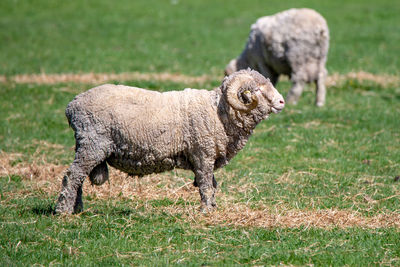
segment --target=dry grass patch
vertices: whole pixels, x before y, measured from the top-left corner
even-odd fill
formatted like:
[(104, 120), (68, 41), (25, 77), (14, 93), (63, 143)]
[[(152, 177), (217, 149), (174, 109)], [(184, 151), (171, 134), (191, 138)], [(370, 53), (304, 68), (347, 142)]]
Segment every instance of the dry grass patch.
[[(135, 80), (152, 81), (168, 81), (180, 83), (205, 83), (214, 80), (222, 80), (224, 76), (214, 75), (193, 76), (176, 73), (152, 73), (130, 72), (124, 73), (82, 73), (76, 74), (72, 73), (56, 74), (41, 73), (39, 74), (20, 74), (12, 76), (0, 76), (0, 83), (12, 82), (17, 83), (28, 84), (32, 83), (37, 84), (77, 83), (98, 84), (105, 83), (111, 81), (119, 81), (119, 82)], [(344, 74), (334, 73), (328, 76), (326, 82), (327, 86), (339, 86), (348, 80), (356, 80), (359, 82), (371, 81), (384, 87), (388, 86), (397, 85), (400, 83), (400, 79), (398, 76), (386, 74), (374, 74), (362, 71), (361, 71)], [(282, 80), (287, 80), (287, 78), (283, 76)]]
[[(116, 198), (133, 199), (138, 197), (145, 200), (162, 199), (166, 198), (173, 199), (183, 198), (186, 200), (197, 200), (197, 189), (192, 186), (193, 181), (183, 178), (183, 174), (188, 172), (179, 170), (172, 173), (155, 174), (144, 178), (132, 177), (111, 167), (109, 168), (110, 180), (101, 186), (95, 186), (90, 184), (89, 179), (83, 184), (84, 195), (89, 195), (93, 198), (97, 199)], [(37, 159), (30, 163), (21, 160), (23, 154), (13, 153), (14, 154), (1, 152), (0, 155), (0, 176), (5, 177), (13, 175), (17, 175), (22, 177), (29, 182), (33, 190), (40, 190), (45, 192), (50, 195), (59, 193), (63, 176), (68, 167), (67, 165), (58, 165), (50, 163), (46, 163), (43, 157)]]
[(8, 80), (16, 83), (31, 84), (29, 83), (42, 84), (72, 83), (78, 83), (99, 84), (111, 81), (127, 81), (131, 80), (156, 81), (169, 81), (183, 83), (204, 83), (210, 80), (212, 78), (206, 75), (200, 76), (189, 76), (181, 74), (163, 73), (150, 73), (130, 72), (128, 73), (121, 73), (117, 74), (113, 73), (87, 73), (75, 74), (71, 73), (61, 74), (48, 74), (44, 73), (36, 74), (22, 74), (8, 77), (0, 76), (0, 82), (4, 82)]
[(362, 71), (357, 71), (359, 72), (350, 72), (346, 74), (332, 73), (334, 74), (329, 75), (326, 82), (327, 86), (339, 86), (345, 82), (347, 80), (355, 80), (361, 83), (362, 82), (368, 81), (373, 82), (380, 85), (384, 87), (395, 85), (397, 85), (400, 83), (400, 79), (398, 76), (385, 74), (374, 74)]
[(65, 172), (66, 166), (49, 163), (45, 162), (43, 158), (40, 158), (36, 161), (32, 163), (28, 163), (21, 160), (25, 155), (18, 153), (10, 153), (0, 152), (0, 177), (7, 177), (13, 175), (17, 175), (36, 183), (43, 181), (52, 182), (52, 177), (56, 177), (60, 175), (60, 173)]
[[(182, 171), (152, 175), (141, 179), (134, 177), (130, 177), (114, 168), (110, 168), (110, 181), (99, 187), (86, 182), (84, 186), (84, 195), (88, 195), (97, 200), (118, 198), (144, 201), (148, 212), (166, 212), (172, 216), (181, 215), (184, 220), (193, 223), (195, 227), (209, 225), (256, 227), (270, 228), (277, 227), (295, 228), (300, 227), (314, 227), (328, 229), (336, 227), (341, 228), (353, 227), (372, 228), (394, 227), (400, 229), (400, 212), (381, 212), (369, 217), (363, 215), (356, 211), (350, 210), (326, 209), (322, 210), (315, 209), (305, 210), (286, 208), (284, 204), (273, 206), (267, 206), (262, 203), (251, 204), (256, 208), (251, 208), (245, 203), (237, 203), (233, 195), (223, 194), (220, 190), (217, 194), (218, 209), (208, 214), (201, 214), (198, 209), (199, 205), (199, 198), (197, 188), (193, 187), (191, 179), (186, 178), (190, 172)], [(32, 191), (38, 190), (49, 195), (55, 195), (59, 193), (62, 177), (68, 166), (39, 162), (19, 162), (15, 163), (21, 156), (21, 154), (9, 154), (2, 152), (0, 156), (0, 176), (18, 175), (24, 178)], [(168, 199), (175, 203), (168, 206), (154, 207), (148, 206), (146, 201)], [(183, 200), (185, 205), (176, 203)], [(26, 189), (20, 194), (27, 194)], [(290, 173), (283, 175), (289, 177)]]
[(217, 211), (204, 215), (199, 213), (197, 208), (193, 206), (187, 205), (183, 207), (174, 207), (173, 205), (164, 209), (171, 214), (183, 214), (185, 218), (197, 224), (200, 222), (211, 225), (252, 227), (271, 228), (279, 227), (290, 228), (306, 227), (307, 228), (311, 227), (327, 229), (357, 227), (374, 229), (391, 227), (400, 228), (400, 216), (399, 212), (381, 213), (371, 217), (366, 217), (355, 211), (347, 210), (328, 209), (322, 210), (308, 210), (286, 209), (282, 206), (277, 206), (272, 209), (269, 207), (264, 207), (261, 203), (257, 209), (251, 209), (246, 205), (239, 203), (225, 203), (219, 206)]

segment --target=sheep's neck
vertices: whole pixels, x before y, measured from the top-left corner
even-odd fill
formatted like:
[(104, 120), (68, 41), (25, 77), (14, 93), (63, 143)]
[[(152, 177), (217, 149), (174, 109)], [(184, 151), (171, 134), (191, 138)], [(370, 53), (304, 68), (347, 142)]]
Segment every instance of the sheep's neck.
[(234, 157), (246, 144), (248, 139), (252, 133), (254, 128), (256, 124), (250, 117), (250, 115), (246, 115), (242, 113), (235, 111), (225, 111), (228, 116), (223, 116), (221, 120), (223, 123), (228, 139), (227, 149), (226, 153), (226, 157), (228, 161)]

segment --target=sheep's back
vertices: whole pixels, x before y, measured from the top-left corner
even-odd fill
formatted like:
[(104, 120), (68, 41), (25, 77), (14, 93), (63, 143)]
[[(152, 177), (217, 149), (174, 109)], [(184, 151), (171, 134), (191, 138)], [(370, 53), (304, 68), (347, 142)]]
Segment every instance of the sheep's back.
[(321, 30), (327, 33), (328, 29), (326, 21), (320, 14), (313, 10), (305, 8), (303, 9), (290, 9), (286, 11), (280, 12), (274, 15), (261, 17), (251, 27), (252, 30), (258, 30), (266, 35), (270, 39), (280, 42), (289, 40), (294, 38), (300, 40), (309, 40), (311, 36), (304, 36), (304, 34), (310, 34), (315, 35), (313, 39), (319, 39), (329, 37), (327, 36), (320, 36)]
[(321, 61), (325, 63), (328, 51), (329, 41), (329, 32), (327, 24), (325, 20), (320, 14), (313, 10), (304, 8), (306, 9), (292, 9), (278, 13), (274, 15), (259, 18), (251, 28), (251, 35), (261, 35), (260, 40), (265, 43), (260, 47), (267, 47), (263, 52), (266, 62), (275, 67), (278, 73), (289, 74), (296, 68), (303, 68), (307, 65), (316, 66), (309, 69), (310, 80), (317, 76)]
[(187, 145), (196, 134), (192, 132), (200, 127), (190, 127), (194, 123), (201, 123), (196, 117), (205, 118), (206, 113), (212, 111), (209, 91), (203, 90), (187, 89), (183, 91), (174, 91), (162, 93), (138, 88), (119, 85), (104, 85), (92, 89), (76, 97), (67, 107), (67, 116), (74, 130), (80, 135), (98, 135), (107, 136), (114, 145), (114, 152), (122, 158), (139, 158), (143, 157), (154, 158), (165, 158), (175, 154), (184, 153)]

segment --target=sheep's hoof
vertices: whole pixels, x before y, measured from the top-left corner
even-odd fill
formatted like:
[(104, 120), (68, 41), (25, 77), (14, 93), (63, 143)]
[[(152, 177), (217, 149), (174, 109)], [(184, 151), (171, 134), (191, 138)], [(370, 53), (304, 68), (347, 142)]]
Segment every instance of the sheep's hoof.
[(77, 205), (74, 207), (74, 212), (72, 213), (76, 214), (81, 213), (83, 210), (83, 204), (81, 203)]
[(73, 213), (73, 210), (68, 208), (68, 207), (61, 205), (57, 204), (54, 210), (53, 214), (56, 215), (68, 215)]
[(215, 211), (217, 209), (217, 205), (214, 203), (210, 205), (201, 204), (200, 208), (200, 212), (204, 214), (205, 214)]
[(316, 105), (318, 107), (323, 107), (324, 106), (324, 102), (317, 102)]
[(67, 199), (64, 193), (61, 193), (56, 204), (53, 214), (72, 214), (74, 210), (73, 211), (73, 206), (70, 201), (67, 201)]
[(81, 213), (83, 210), (83, 204), (77, 205), (73, 208), (73, 210), (70, 208), (63, 206), (57, 204), (53, 212), (54, 215), (68, 215)]

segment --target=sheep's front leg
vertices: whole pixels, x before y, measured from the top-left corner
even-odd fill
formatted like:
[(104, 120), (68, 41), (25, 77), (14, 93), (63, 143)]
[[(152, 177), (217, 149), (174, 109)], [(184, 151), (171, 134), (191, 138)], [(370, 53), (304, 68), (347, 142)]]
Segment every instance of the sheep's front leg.
[(290, 104), (297, 104), (298, 101), (300, 96), (301, 96), (305, 83), (303, 82), (294, 81), (292, 87), (289, 92), (287, 97), (287, 101), (286, 102)]
[(199, 188), (199, 191), (201, 199), (201, 204), (200, 211), (202, 212), (206, 212), (214, 210), (216, 207), (215, 194), (217, 185), (213, 174), (213, 168), (207, 168), (205, 171), (204, 169), (195, 171), (195, 181)]
[[(218, 184), (215, 178), (214, 174), (213, 173), (212, 183), (214, 188), (217, 189), (218, 185)], [(193, 183), (194, 188), (195, 187), (198, 187), (198, 185), (196, 181), (196, 178)]]
[(279, 75), (274, 71), (260, 59), (259, 59), (257, 63), (257, 70), (265, 77), (270, 79), (271, 83), (275, 86), (278, 81)]

